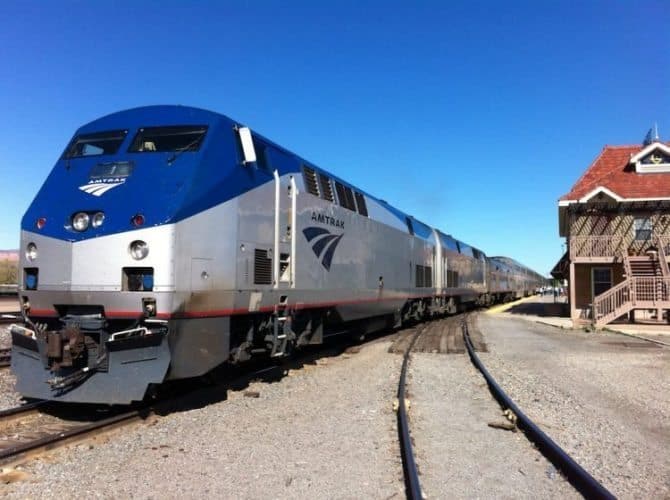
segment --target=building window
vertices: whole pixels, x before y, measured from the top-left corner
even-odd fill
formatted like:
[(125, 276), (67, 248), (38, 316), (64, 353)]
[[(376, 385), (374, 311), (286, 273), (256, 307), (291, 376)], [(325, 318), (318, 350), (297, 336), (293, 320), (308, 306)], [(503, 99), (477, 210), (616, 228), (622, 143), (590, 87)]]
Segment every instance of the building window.
[(612, 272), (610, 268), (593, 268), (592, 275), (593, 297), (595, 297), (603, 293), (608, 290), (612, 287)]
[(634, 224), (635, 240), (650, 240), (652, 233), (652, 220), (648, 217), (636, 217), (634, 220)]

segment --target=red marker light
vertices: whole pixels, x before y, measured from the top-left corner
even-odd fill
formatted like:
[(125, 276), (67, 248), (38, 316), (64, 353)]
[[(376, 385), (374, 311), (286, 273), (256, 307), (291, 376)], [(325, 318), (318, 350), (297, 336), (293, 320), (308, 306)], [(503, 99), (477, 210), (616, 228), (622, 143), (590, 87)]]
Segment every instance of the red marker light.
[(132, 224), (136, 227), (142, 226), (145, 222), (145, 217), (141, 214), (137, 214), (132, 217)]
[(36, 227), (41, 230), (45, 225), (46, 223), (46, 218), (42, 217), (41, 217), (36, 220)]

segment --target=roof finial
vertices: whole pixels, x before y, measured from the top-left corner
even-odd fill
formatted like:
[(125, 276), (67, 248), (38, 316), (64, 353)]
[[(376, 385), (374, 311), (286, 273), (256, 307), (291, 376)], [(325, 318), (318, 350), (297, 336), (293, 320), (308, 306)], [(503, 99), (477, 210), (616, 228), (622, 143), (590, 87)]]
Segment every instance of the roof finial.
[(658, 130), (657, 123), (655, 123), (653, 128), (650, 128), (645, 137), (643, 144), (645, 146), (652, 144), (654, 142), (658, 142), (659, 140)]

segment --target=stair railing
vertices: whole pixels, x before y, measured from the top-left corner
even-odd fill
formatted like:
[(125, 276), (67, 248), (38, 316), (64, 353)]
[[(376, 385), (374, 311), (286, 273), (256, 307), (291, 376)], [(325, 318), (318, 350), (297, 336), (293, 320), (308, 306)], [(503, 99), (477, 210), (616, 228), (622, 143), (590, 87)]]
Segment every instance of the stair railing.
[(654, 243), (658, 250), (658, 257), (663, 278), (670, 278), (670, 270), (668, 266), (666, 254), (666, 243), (667, 238), (660, 237), (658, 236), (654, 236)]
[(630, 286), (632, 283), (633, 273), (631, 264), (627, 253), (622, 251), (621, 256), (623, 262), (625, 273), (625, 282), (627, 281), (629, 284), (629, 300), (633, 302), (635, 301), (635, 286)]
[(627, 311), (632, 306), (631, 301), (631, 280), (627, 279), (599, 295), (594, 298), (592, 306), (593, 310), (592, 316), (596, 325), (602, 325), (617, 317)]

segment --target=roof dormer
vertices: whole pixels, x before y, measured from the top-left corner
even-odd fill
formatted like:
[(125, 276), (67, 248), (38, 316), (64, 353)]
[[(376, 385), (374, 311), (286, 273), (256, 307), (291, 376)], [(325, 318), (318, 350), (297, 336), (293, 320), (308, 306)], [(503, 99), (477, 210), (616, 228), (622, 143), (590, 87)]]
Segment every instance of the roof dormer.
[(670, 173), (670, 147), (663, 143), (655, 141), (645, 147), (639, 152), (631, 157), (629, 164), (634, 165), (636, 173)]

